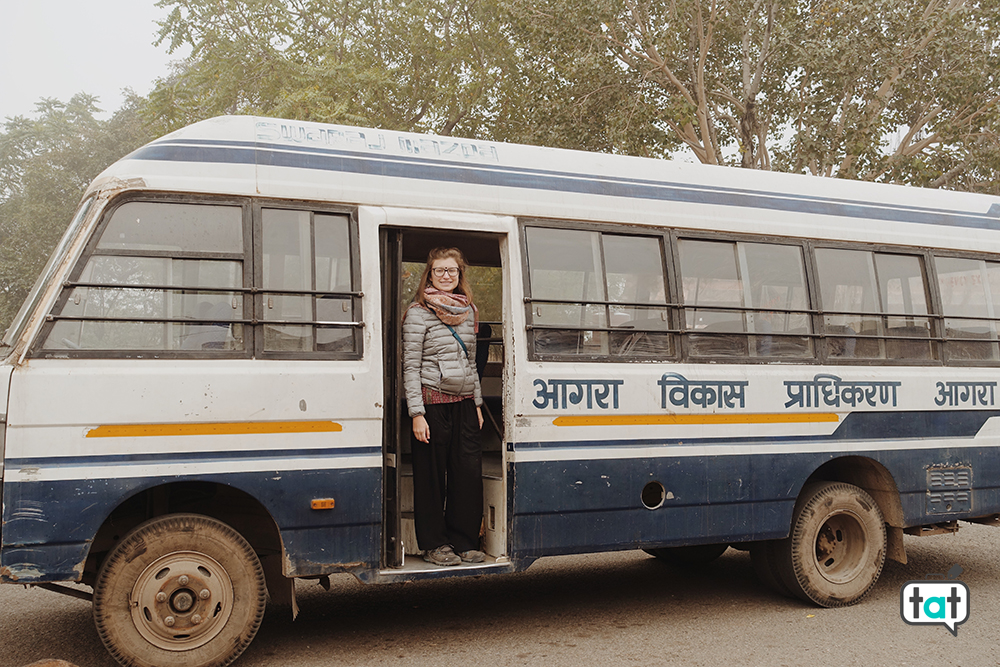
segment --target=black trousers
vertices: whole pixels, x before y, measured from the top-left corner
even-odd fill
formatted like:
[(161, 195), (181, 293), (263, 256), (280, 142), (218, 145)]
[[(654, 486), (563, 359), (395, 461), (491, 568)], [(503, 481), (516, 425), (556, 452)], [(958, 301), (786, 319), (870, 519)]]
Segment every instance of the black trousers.
[(411, 435), (413, 469), (415, 525), (419, 549), (426, 551), (450, 543), (458, 552), (480, 548), (480, 532), (483, 510), (482, 443), (475, 403), (471, 398), (453, 403), (425, 405), (425, 415), (430, 431), (430, 443), (421, 442)]

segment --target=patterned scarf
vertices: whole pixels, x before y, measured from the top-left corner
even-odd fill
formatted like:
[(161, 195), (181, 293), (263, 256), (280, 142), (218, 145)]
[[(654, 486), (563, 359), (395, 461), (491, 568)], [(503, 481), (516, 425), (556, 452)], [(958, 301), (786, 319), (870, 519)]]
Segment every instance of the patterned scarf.
[(478, 333), (478, 310), (473, 303), (471, 305), (466, 295), (449, 292), (444, 292), (428, 286), (423, 293), (427, 307), (434, 312), (442, 322), (453, 327), (465, 321), (471, 311), (474, 315), (474, 329)]

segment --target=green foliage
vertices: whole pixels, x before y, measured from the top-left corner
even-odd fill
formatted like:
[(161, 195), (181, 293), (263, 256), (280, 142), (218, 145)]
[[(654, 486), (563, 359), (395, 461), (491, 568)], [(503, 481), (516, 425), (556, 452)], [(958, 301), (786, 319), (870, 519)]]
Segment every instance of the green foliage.
[(172, 49), (189, 43), (192, 55), (154, 89), (147, 112), (171, 129), (195, 120), (224, 113), (251, 113), (299, 119), (451, 134), (459, 127), (468, 135), (479, 135), (497, 107), (497, 91), (506, 79), (512, 49), (502, 38), (503, 29), (491, 0), (468, 2), (369, 0), (160, 0), (159, 6), (173, 9), (161, 28), (158, 38)]
[(133, 98), (108, 121), (95, 119), (97, 98), (79, 93), (66, 103), (46, 98), (37, 104), (34, 118), (19, 116), (7, 120), (0, 135), (0, 329), (5, 329), (13, 318), (63, 231), (70, 221), (86, 187), (105, 167), (151, 138), (135, 111), (137, 101)]
[[(702, 162), (712, 164), (732, 163), (765, 168), (769, 166), (765, 140), (771, 127), (783, 117), (781, 86), (788, 66), (777, 58), (776, 33), (790, 0), (735, 0), (728, 2), (697, 0), (599, 0), (580, 2), (510, 0), (517, 11), (532, 18), (535, 28), (524, 37), (528, 52), (550, 51), (557, 62), (553, 69), (564, 69), (580, 92), (595, 82), (618, 81), (618, 87), (627, 90), (632, 109), (609, 116), (609, 123), (618, 124), (627, 117), (626, 132), (660, 137), (659, 146), (643, 153), (661, 154), (683, 145)], [(581, 58), (600, 63), (600, 75), (588, 71), (583, 78), (574, 75), (571, 64)], [(547, 33), (555, 38), (555, 48), (548, 47), (537, 35)]]
[(559, 56), (563, 49), (580, 39), (571, 31), (552, 31), (512, 0), (338, 0), (160, 0), (159, 6), (173, 9), (161, 28), (159, 39), (171, 49), (191, 45), (192, 55), (156, 86), (143, 113), (164, 132), (218, 114), (253, 114), (593, 150), (662, 156), (671, 139), (649, 122), (656, 109), (645, 101), (638, 85), (622, 78), (606, 48), (575, 49), (572, 58)]
[(786, 57), (796, 68), (789, 83), (792, 137), (777, 159), (778, 168), (791, 171), (805, 171), (819, 175), (901, 182), (930, 187), (953, 187), (996, 192), (996, 167), (1000, 153), (997, 139), (1000, 86), (995, 73), (1000, 70), (1000, 8), (995, 1), (937, 0), (826, 0), (800, 3), (791, 23), (796, 38), (785, 42)]

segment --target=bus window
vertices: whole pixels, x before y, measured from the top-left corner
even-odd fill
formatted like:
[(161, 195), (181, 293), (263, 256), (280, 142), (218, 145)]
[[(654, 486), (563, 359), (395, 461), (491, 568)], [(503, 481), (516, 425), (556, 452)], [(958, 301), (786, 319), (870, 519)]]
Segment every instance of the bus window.
[(610, 342), (613, 354), (637, 358), (672, 356), (672, 337), (667, 331), (669, 326), (663, 252), (660, 240), (647, 237), (619, 236), (603, 234), (603, 241), (609, 299), (610, 322), (613, 329)]
[(801, 246), (680, 239), (678, 247), (680, 262), (689, 353), (693, 356), (712, 356), (809, 357), (813, 354), (803, 258)]
[(933, 358), (931, 343), (931, 325), (929, 317), (919, 317), (930, 314), (921, 257), (914, 256), (875, 253), (875, 262), (883, 310), (886, 314), (886, 356), (890, 359), (929, 359)]
[(996, 316), (1000, 309), (1000, 264), (974, 259), (943, 257), (935, 257), (935, 261), (944, 317), (945, 355), (948, 360), (996, 360), (998, 355)]
[(68, 285), (53, 315), (54, 322), (45, 339), (44, 350), (99, 350), (103, 351), (244, 350), (241, 319), (243, 314), (243, 246), (242, 207), (156, 202), (128, 202), (115, 209), (91, 255), (77, 278)]
[(533, 228), (527, 228), (526, 233), (532, 303), (531, 316), (535, 353), (541, 355), (601, 355), (607, 353), (607, 327), (606, 308), (602, 305), (590, 305), (588, 301), (604, 302), (606, 298), (601, 272), (599, 234), (595, 232)]
[(542, 357), (662, 358), (673, 354), (661, 238), (604, 234), (594, 231), (527, 227), (526, 231), (530, 292), (530, 315), (534, 353)]
[(688, 335), (688, 350), (692, 356), (748, 356), (746, 336), (742, 335), (729, 335), (733, 333), (744, 334), (747, 330), (742, 284), (740, 280), (734, 243), (712, 242), (682, 239), (678, 245), (682, 282), (683, 304), (697, 307), (684, 310), (685, 330), (699, 332)]
[(755, 336), (752, 350), (756, 356), (801, 358), (814, 356), (811, 336), (812, 330), (802, 248), (798, 246), (741, 242), (737, 244), (741, 260), (746, 266), (745, 290), (749, 305), (756, 309), (749, 314), (752, 331), (768, 335)]
[(844, 334), (828, 338), (828, 357), (840, 358), (932, 359), (930, 320), (923, 267), (920, 257), (842, 249), (818, 248), (815, 253), (819, 275), (820, 291), (824, 312), (824, 327), (827, 334)]
[(266, 209), (262, 209), (263, 291), (261, 319), (265, 321), (263, 340), (263, 352), (356, 352), (354, 327), (355, 315), (351, 261), (349, 222), (347, 216), (316, 213), (306, 210)]
[(880, 317), (873, 315), (879, 311), (872, 253), (850, 250), (820, 248), (815, 251), (822, 303), (825, 313), (823, 324), (826, 334), (844, 334), (845, 337), (827, 338), (827, 355), (831, 357), (854, 358), (876, 358), (881, 357), (879, 336), (883, 335)]

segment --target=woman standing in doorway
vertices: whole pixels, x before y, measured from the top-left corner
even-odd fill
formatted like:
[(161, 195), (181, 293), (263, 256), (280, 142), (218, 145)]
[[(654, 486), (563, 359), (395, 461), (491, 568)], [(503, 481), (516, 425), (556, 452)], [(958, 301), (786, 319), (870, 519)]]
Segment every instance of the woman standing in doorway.
[(485, 555), (479, 548), (483, 501), (481, 428), (483, 423), (481, 389), (474, 362), (478, 316), (467, 279), (464, 257), (457, 248), (436, 248), (431, 251), (414, 300), (405, 315), (403, 325), (403, 378), (409, 414), (412, 418), (412, 447), (415, 523), (418, 545), (427, 561), (441, 566), (483, 562)]

